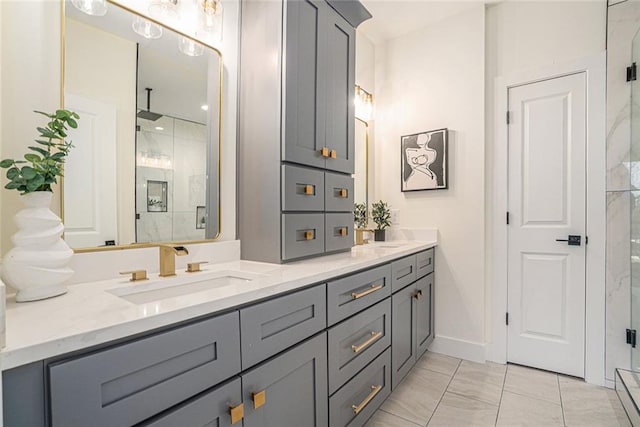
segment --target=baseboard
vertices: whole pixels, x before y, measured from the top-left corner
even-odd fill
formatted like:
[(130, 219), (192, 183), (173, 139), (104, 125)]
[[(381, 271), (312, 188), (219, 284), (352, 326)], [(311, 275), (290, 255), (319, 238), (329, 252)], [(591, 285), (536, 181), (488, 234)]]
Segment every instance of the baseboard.
[(605, 384), (603, 385), (607, 388), (611, 389), (615, 389), (615, 381), (613, 380), (605, 379)]
[(437, 334), (429, 349), (429, 351), (475, 362), (481, 363), (485, 363), (485, 344), (438, 335)]

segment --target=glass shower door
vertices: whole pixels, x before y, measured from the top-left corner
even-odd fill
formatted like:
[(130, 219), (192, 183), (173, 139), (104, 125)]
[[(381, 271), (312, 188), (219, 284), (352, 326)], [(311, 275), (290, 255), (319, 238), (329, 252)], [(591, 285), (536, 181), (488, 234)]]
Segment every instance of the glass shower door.
[[(630, 229), (631, 299), (631, 328), (640, 331), (640, 80), (633, 80), (629, 83), (631, 88), (630, 99), (630, 157), (628, 166), (630, 179), (630, 216), (631, 220)], [(631, 369), (640, 373), (640, 337), (638, 337), (638, 345), (631, 350)], [(640, 30), (635, 36), (632, 42), (632, 63), (640, 64)]]

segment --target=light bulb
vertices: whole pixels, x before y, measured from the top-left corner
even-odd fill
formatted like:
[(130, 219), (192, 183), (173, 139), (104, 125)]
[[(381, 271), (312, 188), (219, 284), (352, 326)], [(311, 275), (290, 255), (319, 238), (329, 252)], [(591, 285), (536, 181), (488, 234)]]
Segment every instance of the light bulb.
[(179, 50), (186, 55), (191, 56), (200, 56), (204, 54), (204, 46), (184, 36), (179, 39)]
[(138, 34), (145, 38), (150, 39), (157, 39), (161, 37), (163, 32), (162, 27), (148, 20), (141, 17), (135, 17), (132, 26), (133, 30)]
[(71, 3), (78, 9), (84, 13), (89, 15), (96, 16), (103, 16), (107, 13), (107, 9), (106, 0), (72, 0)]
[(178, 15), (178, 0), (154, 0), (149, 7), (148, 11), (151, 16), (158, 18), (176, 18)]

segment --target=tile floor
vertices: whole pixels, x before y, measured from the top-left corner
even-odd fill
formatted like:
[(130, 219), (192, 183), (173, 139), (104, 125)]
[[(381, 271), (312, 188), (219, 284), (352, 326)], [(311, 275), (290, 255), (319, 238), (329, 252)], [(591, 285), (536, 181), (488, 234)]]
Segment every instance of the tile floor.
[(461, 360), (435, 353), (427, 352), (369, 421), (365, 427), (467, 426), (631, 426), (614, 390), (590, 385), (574, 378), (515, 365), (481, 364)]

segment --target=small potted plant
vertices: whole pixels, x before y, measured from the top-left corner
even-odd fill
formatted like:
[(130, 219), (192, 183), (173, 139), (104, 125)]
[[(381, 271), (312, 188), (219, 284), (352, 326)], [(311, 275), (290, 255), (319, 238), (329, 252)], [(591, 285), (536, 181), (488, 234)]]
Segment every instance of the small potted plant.
[(363, 203), (354, 203), (354, 222), (357, 229), (364, 229), (367, 224), (367, 206)]
[(73, 256), (73, 252), (61, 237), (64, 231), (64, 227), (59, 217), (49, 209), (52, 197), (52, 185), (57, 183), (58, 177), (63, 177), (63, 166), (73, 144), (65, 141), (68, 128), (77, 128), (78, 113), (62, 109), (53, 113), (35, 112), (46, 117), (48, 121), (45, 127), (37, 127), (39, 137), (35, 140), (36, 144), (28, 147), (30, 151), (20, 159), (5, 159), (0, 162), (0, 168), (7, 169), (6, 176), (8, 182), (4, 188), (18, 191), (26, 207), (15, 215), (15, 220), (20, 230), (11, 238), (15, 246), (5, 256), (2, 267), (2, 279), (17, 290), (16, 302), (37, 300), (62, 294), (67, 291), (63, 284), (74, 272), (67, 266)]
[(390, 222), (391, 215), (389, 205), (385, 202), (381, 200), (372, 204), (371, 216), (374, 223), (376, 223), (376, 228), (374, 234), (374, 241), (385, 241), (385, 229), (391, 225), (391, 220)]

